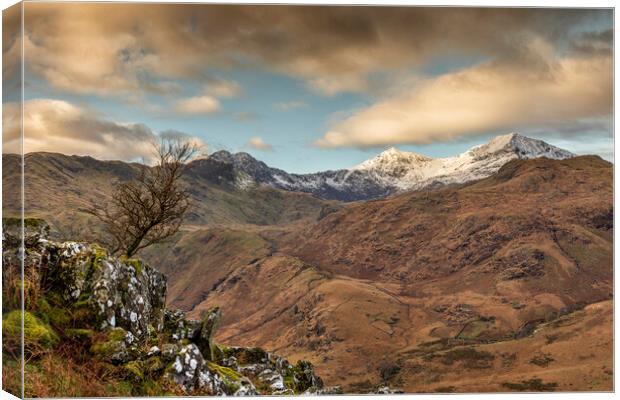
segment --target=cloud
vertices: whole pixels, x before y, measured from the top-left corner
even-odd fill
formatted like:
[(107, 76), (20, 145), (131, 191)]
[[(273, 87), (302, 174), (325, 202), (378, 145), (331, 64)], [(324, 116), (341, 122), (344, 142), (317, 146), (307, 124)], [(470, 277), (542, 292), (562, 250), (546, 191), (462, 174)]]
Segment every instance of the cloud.
[(614, 11), (606, 9), (369, 7), (344, 7), (241, 5), (84, 3), (77, 4), (32, 2), (25, 4), (27, 38), (25, 43), (29, 72), (45, 79), (53, 87), (75, 93), (91, 93), (105, 96), (141, 92), (167, 93), (174, 88), (168, 82), (181, 79), (208, 84), (209, 71), (235, 68), (262, 67), (271, 72), (287, 74), (303, 81), (313, 90), (330, 95), (346, 91), (368, 91), (368, 82), (378, 71), (390, 74), (422, 68), (446, 55), (463, 54), (482, 59), (509, 59), (520, 50), (525, 38), (539, 37), (557, 47), (569, 47), (582, 26), (602, 21), (611, 26)]
[(254, 149), (262, 151), (271, 151), (273, 150), (273, 146), (269, 144), (264, 142), (262, 138), (258, 137), (253, 137), (248, 141), (247, 146), (248, 146)]
[(304, 108), (308, 106), (305, 102), (297, 100), (293, 101), (280, 102), (274, 104), (275, 108), (281, 111), (288, 111), (301, 108)]
[(237, 82), (229, 80), (223, 80), (217, 79), (208, 84), (205, 90), (205, 93), (219, 98), (228, 98), (237, 97), (241, 92), (241, 86)]
[(241, 92), (241, 86), (235, 81), (216, 79), (210, 79), (210, 83), (205, 87), (202, 94), (192, 97), (176, 100), (174, 106), (175, 111), (182, 114), (209, 115), (219, 112), (221, 109), (219, 98), (228, 98), (238, 96)]
[[(35, 99), (24, 102), (24, 149), (25, 153), (43, 151), (75, 155), (89, 155), (99, 159), (118, 159), (127, 161), (144, 159), (149, 161), (153, 154), (153, 144), (160, 137), (145, 125), (134, 123), (122, 123), (109, 120), (89, 109), (77, 106), (65, 101), (52, 99)], [(3, 103), (3, 152), (19, 152), (20, 138), (20, 104), (15, 102)], [(165, 131), (161, 135), (171, 135), (182, 136), (204, 146), (201, 140), (177, 131)]]
[(538, 49), (528, 54), (537, 54), (538, 58), (532, 57), (529, 63), (538, 66), (533, 69), (523, 68), (518, 63), (486, 62), (467, 69), (419, 81), (399, 94), (384, 99), (366, 108), (358, 110), (334, 125), (316, 144), (328, 148), (348, 146), (369, 147), (400, 143), (423, 144), (452, 140), (462, 137), (494, 132), (509, 131), (532, 127), (564, 127), (568, 124), (577, 124), (584, 120), (602, 118), (609, 119), (612, 112), (613, 89), (612, 78), (612, 58), (608, 56), (555, 58), (545, 43), (537, 42), (530, 45)]
[(220, 104), (217, 98), (205, 95), (178, 100), (175, 105), (175, 110), (179, 113), (185, 114), (206, 115), (213, 114), (221, 110)]

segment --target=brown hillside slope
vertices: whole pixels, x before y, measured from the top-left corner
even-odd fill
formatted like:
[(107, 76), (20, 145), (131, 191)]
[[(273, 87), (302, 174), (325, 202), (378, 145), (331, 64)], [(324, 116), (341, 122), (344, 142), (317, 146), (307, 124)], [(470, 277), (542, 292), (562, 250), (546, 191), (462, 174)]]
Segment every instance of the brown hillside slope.
[[(233, 345), (259, 345), (293, 359), (310, 359), (328, 385), (342, 384), (347, 392), (365, 392), (385, 383), (412, 391), (611, 390), (612, 347), (612, 239), (613, 233), (612, 166), (598, 157), (579, 157), (562, 162), (543, 159), (510, 162), (491, 178), (455, 188), (409, 193), (388, 199), (337, 206), (303, 195), (294, 197), (271, 190), (254, 189), (244, 192), (208, 179), (198, 170), (188, 178), (200, 206), (191, 222), (171, 241), (141, 254), (169, 277), (169, 302), (199, 317), (211, 305), (221, 305), (224, 317), (217, 341)], [(41, 175), (28, 190), (41, 212), (55, 218), (59, 227), (67, 226), (77, 203), (95, 201), (110, 175), (92, 175), (88, 168), (78, 173), (85, 185), (77, 185), (73, 171), (67, 181), (57, 181), (68, 168), (49, 171), (49, 162), (31, 173)]]
[[(114, 161), (103, 161), (85, 156), (71, 156), (55, 153), (38, 152), (25, 154), (25, 204), (27, 216), (44, 218), (66, 239), (96, 240), (96, 221), (82, 210), (94, 205), (101, 206), (107, 202), (116, 184), (131, 178), (137, 174), (137, 164)], [(277, 224), (317, 217), (323, 207), (335, 203), (318, 199), (307, 194), (287, 192), (263, 187), (251, 187), (242, 190), (231, 183), (230, 171), (218, 170), (218, 166), (199, 160), (189, 164), (184, 183), (191, 195), (192, 208), (187, 218), (187, 225), (247, 223), (261, 225)], [(3, 198), (4, 210), (8, 217), (20, 214), (20, 157), (13, 154), (3, 154)]]
[[(412, 193), (384, 200), (353, 204), (300, 229), (267, 230), (260, 234), (274, 246), (274, 254), (240, 266), (192, 309), (196, 316), (212, 304), (222, 304), (230, 318), (224, 320), (218, 339), (232, 344), (250, 342), (280, 351), (290, 357), (310, 357), (328, 383), (343, 382), (348, 391), (361, 391), (380, 384), (382, 379), (411, 391), (446, 390), (455, 385), (454, 390), (533, 390), (537, 387), (569, 390), (610, 389), (611, 356), (611, 309), (608, 300), (612, 295), (612, 166), (598, 157), (580, 157), (561, 162), (544, 159), (510, 162), (495, 176), (463, 187)], [(562, 318), (575, 318), (569, 326), (545, 327), (545, 323)], [(506, 386), (498, 379), (490, 381), (488, 369), (501, 367)], [(551, 359), (543, 370), (529, 359), (548, 354)], [(588, 337), (593, 334), (602, 350), (592, 350)], [(586, 304), (600, 303), (598, 307), (577, 311)], [(458, 366), (462, 372), (457, 379), (453, 368)], [(205, 268), (209, 268), (209, 258), (204, 259)], [(536, 380), (544, 372), (542, 384)]]

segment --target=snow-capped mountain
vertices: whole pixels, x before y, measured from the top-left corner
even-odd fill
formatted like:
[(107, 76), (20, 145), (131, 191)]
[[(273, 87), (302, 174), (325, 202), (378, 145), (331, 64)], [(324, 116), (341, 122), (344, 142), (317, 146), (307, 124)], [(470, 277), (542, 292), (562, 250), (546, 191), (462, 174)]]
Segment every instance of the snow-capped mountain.
[(232, 154), (226, 151), (219, 151), (209, 156), (209, 161), (229, 165), (234, 170), (235, 182), (239, 187), (246, 187), (250, 185), (266, 185), (285, 190), (307, 192), (322, 198), (349, 201), (373, 199), (404, 191), (462, 183), (487, 177), (494, 173), (507, 162), (514, 159), (528, 159), (542, 157), (554, 159), (563, 159), (573, 157), (573, 153), (561, 149), (539, 140), (529, 138), (516, 133), (496, 137), (488, 143), (474, 147), (458, 156), (446, 158), (435, 158), (391, 148), (368, 160), (349, 169), (319, 172), (310, 174), (290, 174), (282, 170), (270, 167), (246, 153)]

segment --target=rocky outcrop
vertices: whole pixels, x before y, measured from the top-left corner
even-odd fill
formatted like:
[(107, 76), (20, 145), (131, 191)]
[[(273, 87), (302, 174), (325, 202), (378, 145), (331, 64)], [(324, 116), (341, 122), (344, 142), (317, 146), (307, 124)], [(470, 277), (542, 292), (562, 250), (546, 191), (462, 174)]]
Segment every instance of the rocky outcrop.
[[(98, 245), (76, 242), (57, 243), (47, 239), (48, 227), (42, 220), (27, 220), (25, 232), (25, 264), (27, 287), (37, 289), (27, 293), (26, 301), (27, 315), (55, 337), (47, 347), (53, 347), (60, 341), (76, 340), (87, 346), (91, 356), (106, 363), (117, 373), (121, 372), (134, 385), (159, 385), (163, 388), (173, 388), (172, 393), (219, 395), (294, 394), (327, 392), (310, 363), (303, 361), (293, 364), (278, 356), (257, 348), (228, 347), (214, 343), (213, 338), (222, 311), (217, 306), (205, 313), (201, 321), (189, 320), (182, 311), (165, 309), (166, 278), (156, 270), (139, 260), (113, 257)], [(5, 269), (19, 271), (21, 223), (17, 220), (3, 220), (3, 260)]]

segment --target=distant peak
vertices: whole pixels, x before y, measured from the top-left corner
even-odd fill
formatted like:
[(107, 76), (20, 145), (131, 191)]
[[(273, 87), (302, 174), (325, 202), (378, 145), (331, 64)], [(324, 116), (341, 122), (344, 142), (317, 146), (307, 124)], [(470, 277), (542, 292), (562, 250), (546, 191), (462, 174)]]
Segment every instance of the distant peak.
[(574, 156), (574, 154), (562, 149), (558, 148), (543, 141), (525, 136), (515, 132), (497, 136), (485, 144), (477, 146), (469, 150), (469, 153), (479, 156), (486, 154), (492, 154), (500, 152), (507, 152), (516, 154), (520, 158), (529, 158), (544, 157), (560, 159)]
[(385, 155), (392, 154), (401, 154), (405, 153), (405, 152), (398, 150), (396, 147), (392, 146), (385, 150), (381, 153), (379, 154), (387, 154)]
[(369, 159), (358, 165), (352, 168), (362, 170), (367, 169), (386, 168), (396, 167), (399, 165), (409, 165), (421, 162), (433, 160), (426, 156), (411, 152), (402, 151), (394, 147), (390, 147), (374, 157)]
[(487, 146), (499, 148), (503, 147), (512, 143), (517, 139), (530, 139), (526, 137), (515, 132), (514, 132), (503, 135), (499, 135), (495, 137), (487, 143)]
[(226, 150), (218, 150), (210, 155), (210, 157), (227, 156), (229, 156), (233, 154)]
[(235, 159), (242, 160), (256, 160), (253, 156), (246, 152), (239, 152), (234, 154)]
[(233, 161), (233, 155), (228, 151), (224, 150), (220, 150), (213, 153), (208, 156), (208, 159), (225, 163), (232, 163)]

